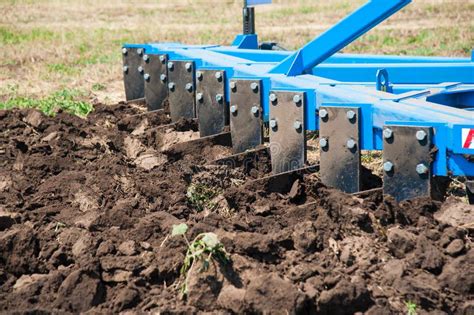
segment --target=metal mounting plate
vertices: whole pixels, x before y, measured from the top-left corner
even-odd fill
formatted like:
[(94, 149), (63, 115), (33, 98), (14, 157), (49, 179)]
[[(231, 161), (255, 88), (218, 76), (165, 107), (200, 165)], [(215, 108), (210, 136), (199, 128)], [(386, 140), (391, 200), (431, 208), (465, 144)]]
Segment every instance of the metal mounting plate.
[[(277, 174), (303, 168), (306, 161), (306, 136), (304, 123), (305, 119), (304, 110), (306, 101), (304, 92), (281, 91), (272, 91), (270, 95), (270, 107), (269, 111), (270, 119), (270, 148), (272, 164), (272, 173)], [(272, 122), (276, 122), (276, 126), (272, 128)], [(295, 124), (300, 124), (299, 128), (295, 128)], [(273, 97), (277, 97), (273, 101)], [(294, 101), (298, 98), (298, 102)]]
[[(384, 139), (384, 148), (383, 152), (384, 158), (384, 169), (388, 162), (393, 164), (393, 170), (389, 171), (384, 171), (384, 194), (393, 196), (397, 201), (401, 201), (418, 197), (432, 197), (432, 191), (431, 157), (433, 129), (429, 127), (385, 126), (384, 130), (391, 130), (392, 136)], [(427, 169), (425, 174), (417, 174), (417, 166), (421, 164), (425, 165)], [(417, 132), (425, 132), (426, 138), (421, 141), (417, 139)]]
[(139, 67), (142, 67), (143, 63), (143, 48), (122, 48), (123, 63), (124, 83), (125, 88), (126, 100), (128, 101), (143, 98), (144, 96), (144, 85), (143, 72), (139, 72)]
[(233, 149), (236, 154), (254, 148), (263, 143), (263, 130), (261, 98), (261, 80), (238, 79), (240, 80), (231, 80), (230, 97), (230, 125), (232, 133), (232, 137)]
[[(168, 73), (168, 83), (169, 103), (171, 120), (175, 122), (182, 118), (195, 118), (195, 93), (194, 74), (195, 66), (193, 61), (168, 61), (167, 65)], [(187, 86), (192, 88), (189, 91)]]
[(228, 125), (228, 112), (229, 110), (226, 102), (225, 85), (225, 71), (219, 70), (201, 70), (196, 73), (196, 107), (199, 124), (200, 137), (209, 136), (223, 132), (225, 126)]
[[(327, 185), (349, 193), (359, 192), (361, 188), (361, 177), (360, 136), (359, 124), (360, 110), (356, 107), (343, 107), (321, 106), (320, 113), (326, 111), (325, 116), (320, 118), (320, 141), (326, 141), (326, 147), (320, 143), (320, 173), (322, 182)], [(353, 148), (348, 147), (352, 144)]]
[(144, 93), (146, 102), (149, 110), (155, 110), (164, 108), (163, 103), (168, 96), (167, 73), (167, 62), (168, 60), (167, 55), (147, 55), (147, 59), (143, 61), (145, 74), (144, 75), (144, 80), (145, 84)]

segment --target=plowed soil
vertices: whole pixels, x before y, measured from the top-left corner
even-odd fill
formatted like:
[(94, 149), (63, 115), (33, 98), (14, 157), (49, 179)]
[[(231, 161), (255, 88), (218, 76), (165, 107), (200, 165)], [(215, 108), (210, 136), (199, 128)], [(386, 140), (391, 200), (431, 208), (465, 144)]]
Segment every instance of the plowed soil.
[[(187, 150), (176, 150), (177, 143), (198, 138), (193, 122), (181, 122), (179, 130), (155, 128), (170, 121), (164, 114), (139, 115), (144, 109), (133, 105), (119, 104), (115, 106), (99, 106), (86, 120), (62, 112), (52, 118), (33, 110), (0, 111), (0, 313), (115, 313), (125, 311), (175, 313), (219, 312), (224, 313), (319, 314), (352, 314), (360, 311), (369, 314), (407, 313), (410, 305), (416, 305), (417, 314), (474, 314), (474, 252), (471, 241), (474, 229), (474, 208), (450, 198), (443, 203), (426, 200), (415, 200), (398, 204), (382, 197), (378, 191), (357, 198), (326, 187), (318, 181), (317, 174), (295, 183), (289, 194), (271, 193), (263, 183), (251, 181), (269, 172), (269, 162), (264, 160), (257, 170), (249, 171), (238, 167), (205, 165), (211, 161), (230, 154), (230, 148), (214, 145), (190, 145)], [(229, 254), (230, 260), (227, 265), (214, 261), (206, 271), (193, 270), (189, 277), (187, 297), (179, 292), (184, 280), (179, 274), (187, 247), (182, 237), (170, 237), (172, 225), (185, 222), (189, 227), (188, 240), (203, 232), (215, 232)], [(213, 188), (212, 200), (202, 208), (190, 201), (189, 190), (193, 184)]]

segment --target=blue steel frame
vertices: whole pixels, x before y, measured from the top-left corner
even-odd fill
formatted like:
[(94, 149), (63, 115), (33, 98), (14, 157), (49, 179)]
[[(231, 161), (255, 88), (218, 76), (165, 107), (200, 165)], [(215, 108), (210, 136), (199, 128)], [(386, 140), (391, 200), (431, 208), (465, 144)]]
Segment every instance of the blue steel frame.
[[(411, 0), (371, 0), (360, 9), (326, 32), (296, 52), (258, 50), (258, 41), (256, 35), (238, 35), (231, 47), (212, 45), (184, 45), (176, 43), (125, 44), (126, 48), (143, 48), (146, 54), (167, 54), (170, 61), (177, 60), (194, 60), (197, 69), (217, 69), (226, 71), (226, 89), (229, 90), (230, 79), (262, 79), (262, 95), (269, 95), (271, 90), (306, 91), (305, 130), (318, 130), (318, 108), (323, 105), (328, 106), (359, 107), (361, 111), (361, 122), (360, 149), (365, 150), (383, 150), (382, 130), (385, 125), (428, 126), (435, 128), (434, 143), (438, 150), (433, 165), (432, 174), (439, 176), (474, 176), (474, 149), (462, 148), (461, 133), (463, 128), (474, 128), (474, 95), (474, 53), (472, 58), (419, 57), (340, 54), (336, 52), (408, 4)], [(377, 90), (376, 74), (380, 69), (385, 69), (389, 75), (393, 93)], [(263, 97), (263, 121), (269, 120), (269, 98)], [(227, 102), (230, 94), (227, 90)]]

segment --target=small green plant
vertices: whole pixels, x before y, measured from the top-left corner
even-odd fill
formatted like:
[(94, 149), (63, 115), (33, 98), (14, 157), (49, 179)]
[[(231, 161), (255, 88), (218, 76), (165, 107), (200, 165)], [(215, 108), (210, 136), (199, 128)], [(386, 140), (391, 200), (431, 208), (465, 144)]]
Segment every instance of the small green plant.
[(54, 115), (58, 109), (62, 109), (73, 114), (81, 116), (85, 116), (92, 111), (93, 107), (90, 103), (79, 100), (78, 99), (81, 95), (80, 91), (69, 89), (64, 89), (44, 98), (39, 99), (22, 96), (17, 94), (5, 102), (0, 102), (0, 109), (23, 108), (36, 108), (48, 115)]
[(102, 91), (106, 89), (106, 86), (100, 83), (96, 83), (92, 85), (92, 90), (95, 91)]
[(202, 233), (196, 236), (196, 238), (191, 242), (187, 239), (186, 234), (188, 227), (185, 223), (177, 225), (173, 225), (172, 232), (172, 237), (177, 236), (182, 236), (186, 242), (187, 246), (186, 254), (180, 272), (181, 276), (185, 279), (180, 292), (185, 296), (187, 293), (187, 284), (190, 273), (194, 266), (199, 263), (201, 264), (199, 271), (202, 272), (208, 270), (211, 260), (213, 259), (218, 262), (225, 264), (229, 261), (228, 255), (223, 245), (219, 240), (216, 234), (211, 232), (206, 233)]
[(195, 207), (198, 212), (202, 212), (205, 208), (209, 208), (212, 210), (215, 208), (216, 204), (212, 201), (220, 192), (218, 189), (201, 184), (192, 184), (188, 187), (186, 196), (188, 201), (191, 205)]
[(417, 304), (411, 301), (407, 301), (406, 300), (405, 305), (407, 309), (407, 315), (416, 315), (417, 313)]

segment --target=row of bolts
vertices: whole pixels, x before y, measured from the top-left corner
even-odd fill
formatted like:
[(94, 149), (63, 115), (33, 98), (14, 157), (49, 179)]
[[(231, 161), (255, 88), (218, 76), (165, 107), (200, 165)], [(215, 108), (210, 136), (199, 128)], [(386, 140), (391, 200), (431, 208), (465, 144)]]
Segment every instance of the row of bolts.
[[(429, 168), (423, 163), (421, 163), (416, 166), (416, 172), (421, 175), (429, 173)], [(384, 171), (388, 173), (394, 171), (394, 164), (387, 160), (383, 165)], [(383, 132), (383, 137), (387, 140), (393, 139), (393, 131), (387, 127)], [(417, 141), (425, 141), (427, 137), (426, 131), (420, 130), (416, 134)], [(354, 139), (350, 138), (346, 144), (347, 148), (351, 150), (356, 147), (356, 143)], [(321, 148), (324, 148), (328, 147), (329, 143), (327, 138), (320, 138), (319, 143)], [(351, 121), (355, 120), (356, 114), (354, 111), (351, 110), (346, 113), (347, 118)], [(276, 119), (271, 119), (269, 122), (269, 126), (274, 130), (276, 130), (278, 124)], [(320, 118), (325, 119), (328, 117), (328, 111), (322, 108), (319, 112)], [(299, 132), (302, 128), (302, 122), (297, 120), (294, 124), (294, 128)], [(250, 86), (253, 92), (257, 93), (259, 87), (258, 83), (254, 82)], [(300, 95), (295, 95), (293, 98), (294, 103), (298, 105), (302, 100)], [(223, 102), (223, 94), (216, 94), (216, 100), (219, 104)], [(256, 105), (251, 108), (251, 114), (258, 115), (259, 109)], [(272, 93), (270, 96), (270, 100), (274, 105), (277, 100), (276, 94)], [(188, 83), (185, 87), (187, 91), (191, 92), (193, 91), (193, 87), (192, 83)], [(230, 113), (237, 114), (237, 105), (233, 105), (230, 108)], [(218, 81), (222, 81), (222, 72), (216, 72), (215, 76)], [(184, 68), (188, 71), (192, 70), (192, 63), (186, 63)], [(196, 96), (198, 101), (203, 102), (203, 94), (199, 92)], [(236, 83), (231, 81), (230, 88), (234, 93), (236, 89)], [(172, 82), (168, 84), (169, 90), (173, 91), (175, 88), (175, 83)], [(198, 71), (196, 74), (198, 80), (202, 80), (203, 76), (202, 72)], [(169, 70), (173, 70), (174, 66), (173, 62), (168, 62), (167, 66)], [(162, 63), (166, 62), (166, 57), (160, 54), (159, 59)], [(150, 81), (150, 75), (145, 72), (144, 77), (145, 81)], [(165, 74), (161, 74), (160, 79), (164, 83), (167, 78)], [(143, 59), (146, 63), (150, 60), (148, 55), (143, 55)], [(142, 66), (138, 66), (138, 71), (143, 74), (144, 70)], [(140, 47), (137, 52), (140, 56), (144, 53)], [(124, 66), (123, 70), (126, 74), (128, 71), (128, 66)], [(125, 47), (122, 51), (125, 56), (128, 51)]]

